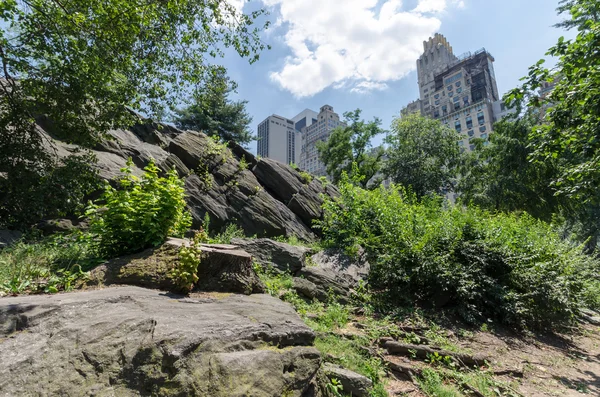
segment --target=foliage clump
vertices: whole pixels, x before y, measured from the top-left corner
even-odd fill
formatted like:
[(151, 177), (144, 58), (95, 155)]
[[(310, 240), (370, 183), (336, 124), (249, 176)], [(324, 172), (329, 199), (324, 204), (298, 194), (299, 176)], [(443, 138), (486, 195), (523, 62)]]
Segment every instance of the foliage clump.
[(208, 239), (207, 233), (203, 230), (198, 231), (191, 240), (189, 246), (182, 246), (179, 251), (179, 260), (170, 271), (169, 276), (180, 290), (183, 292), (188, 292), (192, 290), (194, 284), (198, 282), (199, 278), (197, 274), (198, 268), (200, 264), (202, 252), (200, 244)]
[(369, 281), (380, 302), (397, 306), (403, 302), (419, 301), (437, 306), (452, 307), (464, 319), (471, 322), (490, 320), (521, 328), (537, 328), (557, 326), (573, 321), (583, 304), (597, 305), (598, 280), (596, 276), (600, 267), (599, 261), (580, 252), (582, 248), (562, 239), (552, 226), (525, 214), (495, 214), (475, 208), (464, 208), (447, 204), (437, 197), (425, 197), (420, 201), (412, 194), (397, 186), (369, 191), (356, 187), (346, 180), (340, 184), (341, 197), (335, 200), (327, 199), (324, 205), (324, 219), (320, 224), (326, 244), (343, 247), (352, 252), (360, 245), (366, 249), (372, 264)]
[(134, 252), (153, 246), (161, 244), (170, 235), (180, 235), (191, 226), (191, 217), (186, 208), (184, 182), (174, 170), (169, 171), (165, 177), (160, 177), (158, 168), (152, 161), (144, 168), (145, 172), (141, 178), (132, 174), (131, 168), (132, 163), (130, 159), (126, 167), (122, 169), (123, 175), (119, 182), (119, 190), (107, 184), (103, 194), (99, 201), (102, 205), (91, 205), (88, 211), (91, 223), (91, 231), (98, 236), (99, 249), (102, 253), (111, 256)]

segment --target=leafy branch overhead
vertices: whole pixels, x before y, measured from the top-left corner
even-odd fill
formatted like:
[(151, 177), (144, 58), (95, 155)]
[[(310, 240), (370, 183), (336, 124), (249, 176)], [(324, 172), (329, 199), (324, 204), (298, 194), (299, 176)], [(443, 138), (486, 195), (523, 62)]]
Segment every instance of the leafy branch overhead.
[[(225, 49), (229, 48), (252, 63), (259, 59), (260, 52), (268, 47), (258, 35), (269, 23), (258, 24), (266, 13), (262, 9), (245, 15), (224, 0), (5, 0), (0, 3), (0, 172), (8, 176), (0, 181), (0, 191), (7, 192), (0, 203), (0, 212), (11, 212), (4, 206), (20, 197), (37, 194), (34, 187), (25, 192), (23, 187), (14, 185), (13, 181), (29, 181), (26, 185), (36, 187), (46, 176), (45, 171), (59, 166), (52, 154), (51, 143), (36, 129), (36, 122), (51, 134), (68, 141), (92, 146), (110, 128), (126, 126), (133, 122), (135, 115), (126, 107), (150, 116), (162, 115), (167, 110), (173, 110), (182, 99), (193, 96), (195, 87), (201, 87), (215, 72), (215, 58), (225, 56)], [(0, 223), (7, 223), (7, 219), (0, 219)]]

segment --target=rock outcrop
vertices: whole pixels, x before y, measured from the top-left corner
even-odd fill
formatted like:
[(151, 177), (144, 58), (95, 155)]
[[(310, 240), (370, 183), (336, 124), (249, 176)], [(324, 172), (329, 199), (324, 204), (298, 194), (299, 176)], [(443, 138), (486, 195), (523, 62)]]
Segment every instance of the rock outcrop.
[(295, 274), (301, 270), (306, 264), (306, 258), (312, 249), (301, 246), (295, 246), (265, 238), (253, 239), (249, 239), (233, 238), (231, 243), (243, 249), (252, 255), (254, 260), (264, 266), (270, 266), (280, 271)]
[[(180, 292), (181, 287), (171, 275), (173, 269), (179, 265), (179, 250), (182, 245), (190, 244), (187, 240), (172, 238), (159, 247), (148, 249), (138, 253), (113, 259), (91, 271), (87, 285), (101, 285), (124, 284), (160, 289), (173, 292)], [(264, 286), (253, 269), (251, 255), (235, 246), (231, 245), (218, 245), (202, 244), (200, 261), (197, 270), (198, 282), (194, 284), (193, 289), (199, 291), (229, 292), (247, 294), (264, 292)]]
[(0, 396), (188, 396), (237, 397), (310, 396), (316, 389), (314, 383), (321, 364), (320, 354), (312, 345), (314, 334), (301, 320), (289, 305), (268, 295), (210, 295), (182, 297), (136, 287), (117, 287), (100, 290), (45, 296), (26, 296), (0, 299)]
[(364, 256), (364, 252), (360, 250), (355, 259), (351, 258), (342, 251), (338, 249), (328, 249), (317, 253), (310, 258), (309, 265), (304, 267), (295, 274), (294, 282), (295, 288), (300, 294), (309, 299), (317, 299), (321, 301), (327, 301), (328, 297), (331, 293), (335, 294), (341, 302), (346, 303), (350, 297), (352, 289), (357, 286), (360, 280), (366, 279), (370, 267)]
[[(248, 235), (255, 235), (259, 237), (294, 236), (306, 241), (314, 240), (317, 230), (312, 228), (314, 220), (322, 216), (322, 195), (335, 197), (340, 193), (331, 185), (325, 185), (318, 180), (306, 181), (298, 170), (270, 159), (258, 160), (244, 148), (232, 142), (227, 145), (219, 144), (201, 132), (179, 130), (171, 126), (149, 122), (144, 122), (127, 129), (118, 129), (109, 132), (109, 138), (94, 147), (93, 153), (98, 160), (97, 167), (101, 178), (111, 181), (120, 176), (120, 169), (124, 167), (128, 158), (133, 160), (132, 174), (141, 176), (143, 168), (152, 158), (163, 171), (175, 168), (181, 177), (185, 177), (188, 205), (193, 217), (194, 227), (201, 227), (206, 213), (210, 217), (211, 229), (220, 230), (232, 223), (237, 224)], [(76, 146), (53, 140), (48, 135), (48, 141), (52, 141), (57, 150), (49, 149), (60, 157), (71, 155), (77, 150)]]

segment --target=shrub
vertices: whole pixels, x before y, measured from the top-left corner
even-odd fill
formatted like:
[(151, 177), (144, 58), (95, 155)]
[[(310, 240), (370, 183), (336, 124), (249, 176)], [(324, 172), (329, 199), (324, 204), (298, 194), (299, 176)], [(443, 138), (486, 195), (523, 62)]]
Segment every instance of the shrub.
[(184, 183), (174, 170), (169, 171), (165, 177), (158, 177), (159, 170), (152, 160), (146, 167), (144, 175), (140, 178), (132, 175), (130, 167), (132, 163), (130, 158), (126, 168), (122, 169), (123, 175), (119, 182), (119, 189), (115, 189), (107, 184), (100, 201), (103, 205), (92, 205), (88, 211), (91, 222), (91, 231), (98, 236), (100, 252), (110, 256), (129, 253), (160, 244), (170, 235), (180, 235), (191, 226), (191, 217), (186, 209)]
[(327, 199), (324, 204), (324, 219), (320, 223), (326, 244), (344, 247), (350, 253), (354, 253), (359, 245), (366, 249), (372, 265), (369, 282), (380, 302), (392, 305), (416, 300), (455, 309), (462, 318), (473, 323), (489, 319), (522, 328), (539, 328), (567, 323), (574, 319), (583, 304), (594, 306), (598, 303), (599, 281), (592, 276), (600, 269), (598, 260), (582, 253), (581, 248), (562, 239), (551, 225), (536, 220), (526, 214), (494, 214), (474, 208), (464, 208), (447, 204), (437, 197), (427, 197), (420, 201), (399, 187), (384, 188), (368, 191), (355, 187), (345, 181), (340, 185), (341, 197), (336, 200)]

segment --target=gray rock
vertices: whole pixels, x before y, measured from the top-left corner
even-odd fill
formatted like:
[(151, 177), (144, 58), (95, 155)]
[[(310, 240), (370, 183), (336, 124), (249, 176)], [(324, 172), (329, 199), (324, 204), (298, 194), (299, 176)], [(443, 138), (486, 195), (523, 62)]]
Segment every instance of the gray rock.
[(370, 389), (372, 388), (372, 381), (366, 377), (344, 368), (326, 362), (323, 366), (323, 370), (329, 379), (337, 379), (341, 384), (343, 388), (342, 392), (345, 395), (360, 397), (368, 397)]
[[(95, 285), (127, 284), (160, 289), (175, 292), (181, 292), (181, 287), (170, 276), (171, 270), (178, 265), (179, 261), (178, 253), (181, 246), (190, 242), (180, 239), (170, 239), (159, 248), (148, 249), (143, 252), (113, 259), (91, 271), (88, 284)], [(214, 246), (206, 245), (201, 247), (202, 253), (197, 272), (199, 280), (194, 286), (195, 290), (230, 292), (247, 294), (264, 292), (264, 286), (253, 269), (251, 257), (248, 253), (238, 250), (231, 246)]]
[(289, 305), (269, 295), (180, 297), (136, 287), (117, 287), (100, 290), (61, 294), (49, 296), (28, 296), (0, 299), (0, 396), (86, 396), (91, 395), (114, 396), (247, 396), (268, 397), (286, 395), (301, 397), (311, 386), (321, 364), (319, 352), (311, 346), (315, 335), (301, 320)]
[(262, 158), (254, 168), (253, 172), (261, 183), (279, 200), (285, 203), (289, 202), (295, 194), (299, 192), (303, 188), (304, 184), (302, 179), (297, 171), (290, 166), (268, 158)]
[(40, 221), (36, 226), (36, 228), (45, 234), (62, 233), (73, 232), (71, 231), (87, 229), (89, 225), (87, 221), (83, 220), (71, 219), (49, 219)]
[(317, 287), (317, 285), (310, 281), (304, 278), (298, 277), (293, 277), (293, 287), (296, 291), (300, 295), (310, 300), (316, 299), (323, 302), (327, 301), (328, 297), (326, 291), (322, 288)]
[(296, 288), (299, 293), (310, 299), (315, 298), (322, 301), (326, 301), (329, 295), (330, 290), (337, 295), (340, 302), (348, 302), (352, 291), (359, 281), (367, 277), (369, 270), (369, 264), (364, 257), (364, 253), (361, 251), (356, 259), (352, 259), (340, 250), (328, 249), (311, 256), (307, 262), (311, 265), (304, 267), (296, 274), (315, 286), (308, 289), (306, 283), (300, 284), (300, 288)]
[(305, 259), (312, 249), (305, 247), (295, 246), (285, 243), (275, 241), (267, 238), (249, 239), (245, 239), (233, 238), (230, 243), (241, 248), (252, 255), (254, 260), (264, 266), (272, 266), (281, 271), (287, 271), (294, 275), (305, 266)]
[(0, 230), (0, 249), (9, 247), (10, 246), (20, 239), (21, 239), (22, 235), (21, 231), (2, 229), (4, 230)]
[(340, 249), (327, 249), (319, 252), (312, 256), (311, 257), (310, 261), (313, 266), (325, 269), (330, 269), (335, 272), (340, 273), (343, 278), (347, 280), (351, 284), (357, 284), (361, 279), (365, 279), (368, 275), (370, 267), (365, 254), (364, 249), (360, 248), (355, 258), (351, 258)]
[[(255, 235), (259, 237), (294, 236), (306, 241), (312, 241), (317, 237), (311, 228), (313, 220), (321, 217), (322, 193), (335, 198), (335, 189), (322, 186), (317, 180), (306, 186), (298, 171), (289, 166), (270, 159), (257, 160), (252, 154), (237, 144), (218, 145), (204, 133), (189, 131), (181, 131), (171, 126), (145, 121), (126, 129), (119, 129), (108, 132), (111, 139), (99, 143), (92, 152), (98, 160), (97, 167), (100, 177), (114, 184), (122, 175), (121, 171), (130, 156), (133, 160), (132, 174), (138, 176), (143, 175), (143, 169), (152, 158), (163, 172), (175, 168), (181, 177), (186, 177), (186, 189), (188, 206), (192, 214), (195, 228), (201, 227), (205, 214), (210, 215), (212, 227), (220, 231), (232, 223), (237, 224), (248, 235)], [(54, 147), (47, 150), (62, 159), (78, 150), (77, 146), (54, 140), (40, 127), (40, 133), (46, 136), (45, 142), (53, 142)], [(246, 159), (247, 169), (243, 169), (239, 162), (242, 156)]]

